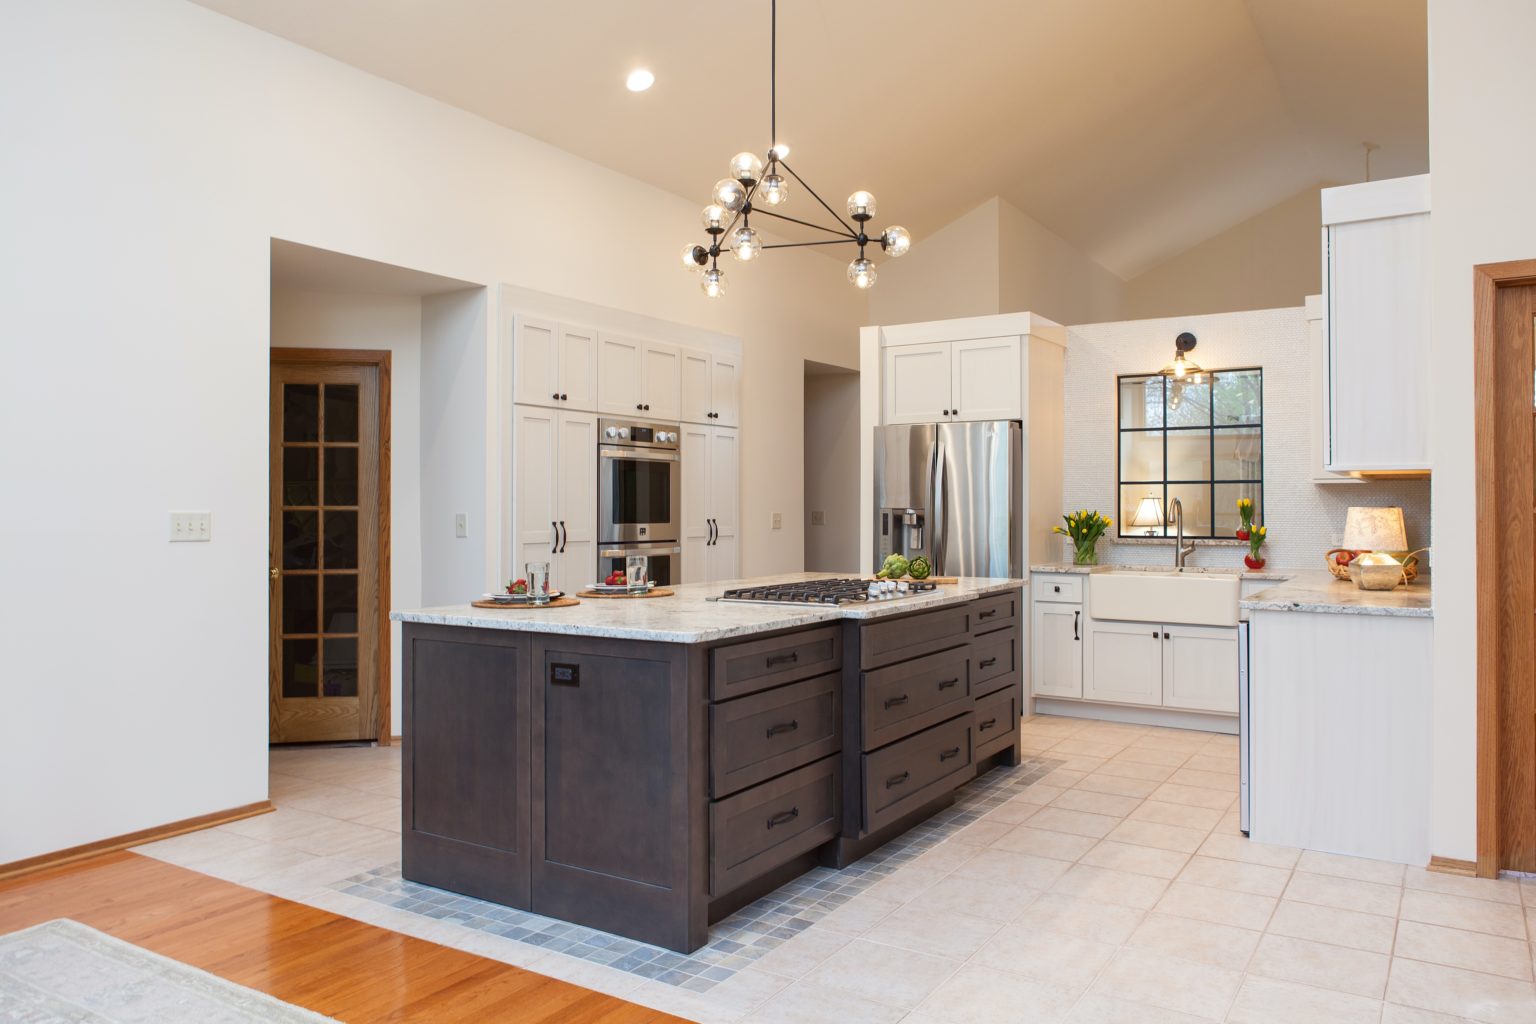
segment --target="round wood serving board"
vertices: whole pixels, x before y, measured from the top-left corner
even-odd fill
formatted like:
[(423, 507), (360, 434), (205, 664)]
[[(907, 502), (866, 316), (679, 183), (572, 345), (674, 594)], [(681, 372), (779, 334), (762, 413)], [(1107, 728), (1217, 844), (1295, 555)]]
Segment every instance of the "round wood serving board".
[(626, 593), (606, 593), (589, 590), (582, 590), (577, 592), (577, 596), (584, 598), (603, 599), (638, 599), (668, 597), (674, 596), (674, 591), (663, 587), (656, 587), (645, 592), (636, 594)]
[[(918, 582), (933, 583), (939, 585), (956, 585), (959, 581), (959, 577), (947, 576), (931, 576), (920, 581), (908, 576), (898, 578), (897, 582)], [(872, 581), (878, 581), (877, 577), (871, 576), (866, 578)]]
[(533, 604), (529, 602), (517, 602), (513, 603), (488, 600), (476, 600), (471, 602), (471, 607), (480, 608), (513, 609), (517, 610), (528, 609), (545, 609), (567, 607), (578, 605), (582, 602), (573, 597), (563, 596), (541, 605)]

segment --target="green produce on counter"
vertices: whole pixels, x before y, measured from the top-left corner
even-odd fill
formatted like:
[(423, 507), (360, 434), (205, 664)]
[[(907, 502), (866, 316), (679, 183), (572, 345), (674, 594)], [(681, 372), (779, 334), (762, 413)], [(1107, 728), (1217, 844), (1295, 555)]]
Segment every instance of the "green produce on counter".
[(904, 556), (897, 554), (890, 554), (885, 560), (877, 576), (884, 578), (896, 579), (907, 575), (911, 564)]
[(931, 574), (931, 566), (928, 560), (923, 556), (918, 556), (910, 560), (909, 565), (908, 572), (912, 579), (917, 580), (922, 580), (928, 578)]

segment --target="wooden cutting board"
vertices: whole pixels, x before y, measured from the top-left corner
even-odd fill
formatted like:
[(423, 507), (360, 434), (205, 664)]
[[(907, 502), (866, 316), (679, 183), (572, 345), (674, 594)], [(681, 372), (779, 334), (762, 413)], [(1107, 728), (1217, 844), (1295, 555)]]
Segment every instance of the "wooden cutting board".
[[(911, 576), (898, 577), (897, 582), (925, 582), (943, 585), (953, 585), (958, 584), (960, 578), (949, 576), (930, 576), (923, 580), (914, 580)], [(876, 577), (870, 575), (869, 580), (876, 581)]]
[(666, 597), (674, 596), (675, 591), (662, 587), (656, 587), (641, 593), (606, 593), (589, 590), (582, 590), (577, 592), (577, 597), (599, 599), (640, 599)]
[(471, 602), (471, 607), (520, 610), (527, 609), (545, 609), (567, 607), (578, 605), (582, 602), (573, 597), (563, 596), (541, 605), (525, 602), (499, 602), (491, 600), (476, 600)]

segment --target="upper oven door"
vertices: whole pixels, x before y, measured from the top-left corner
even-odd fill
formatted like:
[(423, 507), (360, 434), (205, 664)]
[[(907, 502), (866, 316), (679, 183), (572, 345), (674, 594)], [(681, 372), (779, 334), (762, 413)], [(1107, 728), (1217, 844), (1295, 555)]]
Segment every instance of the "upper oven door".
[(679, 454), (675, 451), (649, 450), (604, 445), (599, 447), (599, 542), (603, 544), (630, 542), (678, 542), (681, 538), (681, 487)]

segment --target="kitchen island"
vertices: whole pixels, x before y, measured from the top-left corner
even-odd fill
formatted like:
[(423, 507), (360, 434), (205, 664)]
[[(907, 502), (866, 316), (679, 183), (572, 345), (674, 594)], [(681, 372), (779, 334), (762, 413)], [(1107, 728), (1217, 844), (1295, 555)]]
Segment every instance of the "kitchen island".
[(825, 574), (801, 574), (729, 584), (679, 586), (671, 598), (588, 601), (576, 607), (544, 609), (450, 607), (391, 613), (403, 624), (402, 874), (408, 879), (687, 952), (705, 944), (709, 924), (820, 863), (843, 867), (952, 802), (954, 790), (997, 763), (1018, 763), (1023, 651), (1021, 580), (969, 579), (926, 593), (885, 601), (830, 606), (728, 603), (716, 600), (726, 587), (824, 578)]

